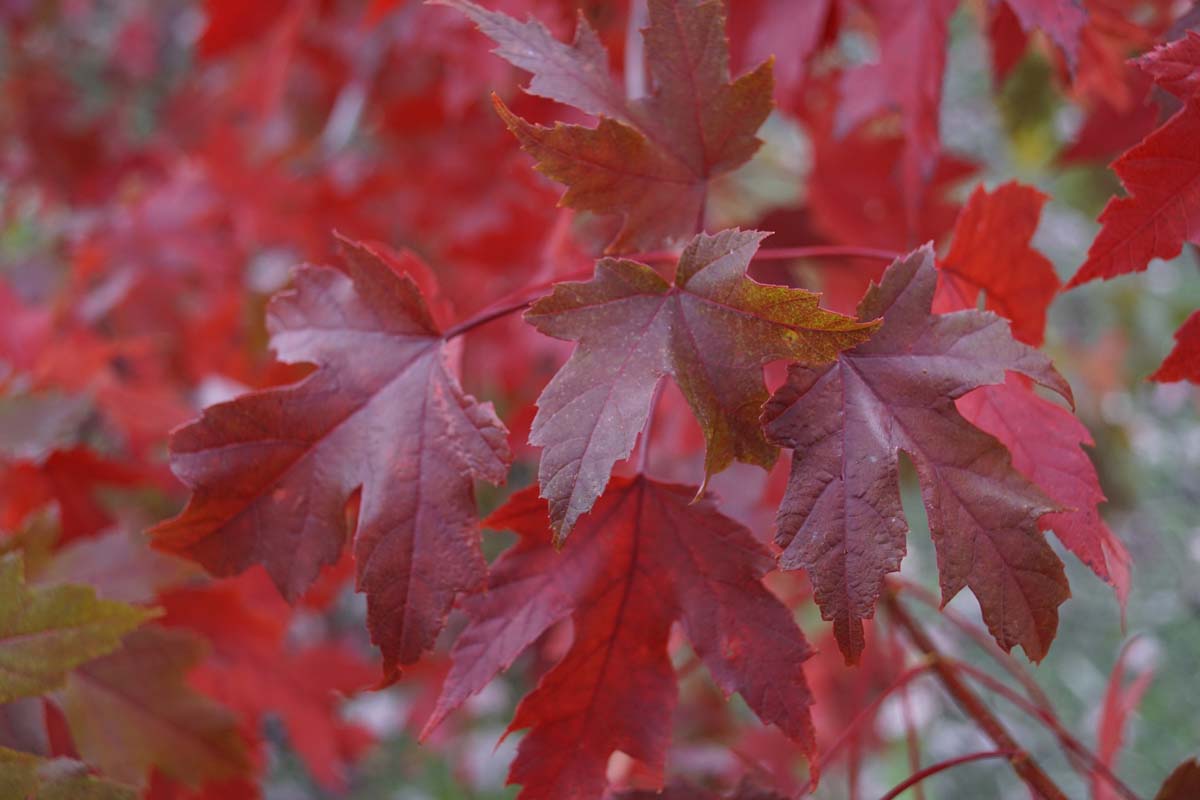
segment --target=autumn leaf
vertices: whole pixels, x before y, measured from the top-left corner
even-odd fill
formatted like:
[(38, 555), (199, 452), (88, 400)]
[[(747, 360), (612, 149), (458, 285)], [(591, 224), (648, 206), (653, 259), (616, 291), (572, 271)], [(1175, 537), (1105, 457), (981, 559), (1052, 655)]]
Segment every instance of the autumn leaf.
[(1200, 311), (1196, 311), (1189, 317), (1175, 334), (1176, 344), (1170, 353), (1150, 379), (1159, 382), (1171, 382), (1184, 380), (1200, 384)]
[(0, 796), (17, 800), (135, 800), (137, 793), (134, 788), (110, 782), (88, 774), (85, 764), (65, 758), (44, 758), (0, 747)]
[(346, 503), (362, 492), (353, 539), (358, 590), (366, 592), (371, 639), (382, 649), (385, 673), (394, 674), (397, 663), (410, 663), (434, 643), (456, 594), (483, 582), (486, 568), (478, 544), (472, 478), (503, 482), (510, 457), (504, 427), (488, 403), (480, 404), (463, 392), (448, 360), (446, 345), (413, 281), (395, 271), (377, 247), (346, 241), (343, 249), (348, 275), (328, 267), (305, 266), (296, 273), (293, 289), (277, 294), (269, 308), (270, 341), (283, 361), (316, 363), (318, 370), (298, 384), (249, 394), (206, 409), (202, 417), (171, 436), (172, 470), (194, 493), (183, 513), (154, 529), (159, 545), (194, 558), (216, 575), (231, 575), (261, 563), (287, 598), (294, 601), (312, 584), (322, 566), (337, 562), (347, 534)]
[(1168, 777), (1155, 795), (1154, 800), (1189, 800), (1200, 794), (1200, 760), (1193, 758), (1180, 764)]
[(1021, 27), (1027, 34), (1036, 29), (1041, 29), (1061, 51), (1069, 69), (1073, 72), (1078, 64), (1081, 45), (1081, 38), (1088, 16), (1080, 0), (1004, 0), (1019, 22)]
[(877, 22), (879, 41), (879, 60), (847, 71), (842, 77), (839, 89), (840, 99), (836, 127), (840, 134), (848, 133), (863, 122), (889, 110), (898, 110), (904, 132), (905, 146), (900, 165), (900, 180), (910, 222), (918, 217), (915, 200), (921, 196), (923, 187), (932, 175), (940, 150), (939, 124), (943, 77), (945, 69), (950, 17), (958, 4), (958, 0), (915, 0), (899, 3), (888, 0), (870, 0), (865, 6)]
[(1169, 259), (1179, 255), (1185, 242), (1200, 242), (1200, 144), (1200, 97), (1193, 97), (1168, 121), (1115, 161), (1112, 167), (1130, 195), (1111, 199), (1100, 216), (1101, 230), (1090, 247), (1086, 261), (1067, 285), (1069, 289), (1098, 278), (1109, 279), (1122, 274), (1144, 270), (1153, 258)]
[(1062, 509), (1040, 517), (1038, 524), (1043, 531), (1053, 531), (1061, 542), (1099, 577), (1112, 585), (1123, 611), (1130, 590), (1132, 558), (1121, 541), (1102, 518), (1097, 507), (1106, 500), (1095, 468), (1082, 446), (1094, 446), (1091, 434), (1076, 417), (1060, 405), (1037, 395), (1031, 387), (1010, 375), (1004, 384), (981, 387), (959, 398), (955, 406), (965, 419), (1006, 445), (1011, 455), (1014, 468), (1031, 481)]
[(985, 311), (930, 314), (937, 276), (931, 247), (927, 246), (893, 263), (878, 286), (873, 286), (858, 307), (860, 320), (883, 316), (883, 325), (870, 341), (842, 354), (832, 366), (793, 365), (786, 384), (773, 396), (762, 414), (769, 439), (794, 450), (791, 477), (778, 517), (777, 543), (785, 549), (780, 562), (785, 569), (806, 569), (823, 616), (832, 623), (846, 661), (857, 662), (864, 645), (862, 620), (872, 616), (885, 574), (897, 571), (906, 549), (907, 528), (899, 494), (899, 453), (904, 452), (916, 465), (938, 559), (943, 602), (948, 602), (966, 585), (977, 596), (990, 632), (1004, 649), (1020, 644), (1032, 660), (1043, 658), (1057, 627), (1057, 607), (1069, 594), (1063, 567), (1037, 527), (1038, 518), (1056, 507), (1012, 467), (1009, 453), (1000, 442), (969, 424), (955, 409), (953, 400), (980, 385), (1002, 383), (1006, 370), (1023, 373), (1068, 398), (1071, 390), (1042, 354), (1011, 339), (1007, 322)]
[(761, 285), (746, 277), (746, 269), (765, 233), (736, 230), (694, 237), (681, 254), (672, 285), (647, 266), (630, 260), (602, 259), (591, 281), (562, 283), (532, 306), (524, 318), (544, 334), (580, 343), (571, 357), (541, 394), (529, 441), (544, 448), (538, 471), (542, 496), (548, 499), (552, 524), (560, 541), (603, 492), (615, 461), (628, 457), (646, 421), (656, 382), (668, 374), (677, 382), (705, 433), (707, 475), (715, 474), (735, 460), (770, 467), (778, 450), (764, 439), (757, 416), (767, 394), (761, 374), (764, 363), (785, 359), (821, 363), (868, 337), (875, 326), (820, 309), (816, 294), (781, 286)]
[(1182, 100), (1186, 100), (1196, 94), (1200, 87), (1200, 33), (1189, 29), (1183, 38), (1155, 48), (1150, 52), (1136, 59), (1138, 66), (1150, 76), (1156, 84)]
[(278, 613), (288, 609), (277, 598), (274, 606), (263, 602), (253, 591), (255, 575), (247, 576), (202, 587), (183, 587), (163, 596), (164, 624), (202, 634), (212, 647), (206, 659), (192, 672), (191, 684), (239, 714), (245, 726), (258, 731), (268, 714), (281, 722), (292, 747), (303, 759), (310, 773), (324, 786), (336, 791), (345, 789), (347, 763), (371, 743), (369, 732), (339, 716), (339, 697), (350, 695), (373, 684), (372, 669), (345, 642), (325, 641), (301, 648), (288, 641), (288, 625), (292, 615)]
[[(1145, 669), (1130, 681), (1125, 682), (1126, 662), (1135, 640), (1131, 640), (1121, 650), (1111, 671), (1100, 716), (1097, 732), (1097, 756), (1100, 763), (1114, 772), (1124, 738), (1126, 726), (1139, 705), (1153, 678), (1153, 670)], [(1093, 772), (1091, 779), (1092, 800), (1117, 800), (1120, 796), (1101, 773)]]
[(246, 755), (232, 715), (227, 710), (191, 689), (186, 680), (188, 671), (202, 659), (207, 648), (195, 635), (149, 626), (129, 635), (115, 652), (77, 668), (57, 695), (81, 757), (113, 778), (132, 785), (143, 785), (152, 766), (174, 779), (193, 786), (238, 775), (247, 769)]
[[(957, 221), (950, 250), (940, 264), (943, 276), (950, 275), (968, 284), (961, 293), (966, 307), (973, 308), (980, 289), (984, 292), (986, 307), (1010, 320), (1014, 339), (1038, 347), (1043, 341), (1047, 308), (1057, 293), (1060, 283), (1051, 262), (1031, 245), (1047, 197), (1036, 189), (1010, 181), (989, 192), (981, 186), (973, 192)], [(935, 295), (935, 312), (941, 310)]]
[[(1039, 528), (1051, 531), (1100, 578), (1113, 585), (1123, 610), (1130, 586), (1131, 555), (1101, 517), (1096, 506), (1106, 500), (1095, 469), (1083, 447), (1095, 444), (1086, 427), (1063, 406), (1038, 396), (1027, 382), (1010, 375), (1004, 384), (983, 386), (957, 398), (956, 408), (963, 417), (1004, 444), (1011, 453), (1013, 466), (1063, 509), (1040, 517)], [(977, 188), (961, 215), (949, 255), (942, 263), (932, 309), (940, 313), (976, 308), (980, 289), (985, 292), (987, 306), (1012, 322), (1014, 338), (1035, 346), (1042, 342), (1047, 310), (1059, 283), (1050, 261), (1030, 245), (1046, 197), (1031, 187), (1009, 182), (990, 193)]]
[(625, 101), (623, 91), (611, 78), (605, 52), (593, 30), (581, 15), (573, 45), (559, 43), (537, 22), (522, 23), (464, 0), (437, 0), (462, 11), (499, 45), (495, 53), (534, 75), (527, 91), (573, 106), (600, 117), (597, 128), (559, 124), (551, 128), (531, 124), (512, 113), (502, 101), (495, 99), (496, 109), (522, 145), (538, 162), (538, 171), (569, 187), (561, 203), (576, 209), (624, 216), (624, 225), (606, 251), (612, 253), (654, 249), (703, 229), (708, 181), (748, 161), (762, 142), (754, 135), (772, 109), (771, 61), (731, 82), (723, 5), (715, 0), (648, 0), (649, 27), (644, 30), (646, 65), (655, 87), (649, 97)]
[(22, 558), (16, 554), (0, 558), (0, 703), (41, 694), (59, 686), (72, 668), (110, 652), (119, 646), (122, 637), (156, 614), (121, 603), (97, 599), (94, 590), (88, 586), (66, 585), (49, 588), (30, 588), (25, 585)]
[(452, 655), (454, 663), (427, 731), (514, 660), (556, 622), (571, 617), (575, 634), (571, 649), (520, 704), (509, 731), (529, 728), (510, 772), (510, 782), (523, 784), (522, 800), (585, 800), (603, 792), (607, 760), (617, 749), (639, 762), (661, 783), (677, 683), (667, 648), (672, 623), (678, 621), (696, 653), (726, 693), (738, 692), (762, 721), (774, 724), (811, 752), (813, 745), (809, 691), (800, 666), (811, 653), (789, 610), (763, 587), (760, 578), (773, 567), (773, 559), (745, 528), (720, 514), (709, 498), (693, 502), (696, 488), (665, 484), (641, 476), (616, 479), (559, 554), (546, 521), (546, 506), (531, 488), (519, 493), (485, 523), (490, 527), (515, 530), (522, 538), (496, 562), (487, 592), (469, 598), (465, 605), (470, 621), (457, 640)]

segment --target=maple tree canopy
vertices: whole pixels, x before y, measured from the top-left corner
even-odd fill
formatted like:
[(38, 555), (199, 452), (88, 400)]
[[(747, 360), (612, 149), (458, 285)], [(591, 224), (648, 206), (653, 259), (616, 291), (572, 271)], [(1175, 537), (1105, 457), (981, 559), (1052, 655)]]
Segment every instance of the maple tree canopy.
[(170, 3), (0, 2), (0, 800), (255, 800), (283, 795), (561, 800), (798, 800), (805, 797), (1014, 796), (1178, 800), (1200, 797), (1187, 649), (1200, 634), (1180, 566), (1193, 556), (1200, 327), (1193, 262), (1200, 242), (1200, 11), (1176, 0), (481, 0), (174, 0)]

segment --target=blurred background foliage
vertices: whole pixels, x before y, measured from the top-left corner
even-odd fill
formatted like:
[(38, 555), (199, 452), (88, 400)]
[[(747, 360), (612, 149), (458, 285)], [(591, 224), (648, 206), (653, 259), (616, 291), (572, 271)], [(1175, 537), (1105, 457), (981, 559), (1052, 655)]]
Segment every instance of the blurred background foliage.
[[(1134, 557), (1133, 588), (1124, 625), (1112, 591), (1064, 552), (1074, 597), (1062, 609), (1060, 633), (1047, 659), (1031, 672), (1058, 708), (1066, 727), (1093, 743), (1110, 670), (1124, 644), (1131, 674), (1153, 673), (1153, 680), (1129, 726), (1118, 770), (1136, 790), (1149, 796), (1173, 766), (1196, 751), (1200, 731), (1200, 396), (1188, 384), (1153, 384), (1144, 380), (1171, 348), (1172, 334), (1200, 301), (1200, 276), (1194, 247), (1171, 263), (1155, 263), (1144, 273), (1082, 287), (1055, 300), (1045, 347), (1075, 389), (1078, 414), (1097, 440), (1093, 455), (1109, 500), (1103, 513)], [(1097, 229), (1095, 216), (1120, 186), (1102, 161), (1062, 161), (1062, 152), (1082, 125), (1081, 110), (1056, 87), (1044, 49), (1031, 48), (1001, 86), (994, 86), (976, 5), (968, 2), (955, 17), (940, 128), (947, 148), (981, 165), (979, 178), (990, 186), (1013, 178), (1036, 185), (1050, 196), (1036, 241), (1065, 280), (1078, 268)], [(526, 659), (477, 698), (426, 746), (417, 745), (412, 722), (432, 700), (443, 666), (418, 667), (396, 686), (350, 700), (342, 712), (379, 735), (380, 742), (352, 771), (345, 794), (322, 788), (311, 779), (279, 726), (268, 724), (266, 796), (275, 800), (347, 796), (364, 800), (496, 800), (516, 795), (502, 785), (519, 733), (498, 743), (535, 666)], [(75, 14), (73, 25), (52, 26), (14, 50), (9, 30), (0, 28), (0, 81), (10, 80), (24, 60), (53, 59), (78, 102), (61, 108), (83, 129), (100, 120), (109, 139), (99, 146), (129, 149), (154, 141), (172, 97), (194, 72), (205, 10), (189, 0), (124, 3), (65, 3), (47, 14)], [(41, 196), (10, 176), (0, 178), (0, 273), (31, 303), (51, 298), (68, 273), (75, 235), (98, 210)], [(803, 194), (813, 151), (803, 124), (779, 111), (764, 129), (767, 144), (753, 162), (715, 188), (716, 216), (744, 225)], [(918, 683), (908, 695), (926, 763), (988, 745), (931, 684)], [(866, 758), (859, 796), (875, 796), (910, 773), (900, 707), (889, 702), (875, 727), (883, 750)], [(236, 312), (245, 320), (247, 349), (263, 359), (262, 305), (292, 252), (258, 251), (245, 267), (249, 301)], [(1023, 790), (1005, 772), (980, 765), (954, 771), (929, 784), (926, 797), (1021, 797)], [(1087, 787), (1060, 754), (1051, 736), (1015, 711), (998, 710), (1073, 798), (1087, 796)], [(909, 475), (904, 496), (914, 530), (903, 574), (926, 586), (936, 586), (934, 563), (915, 483)], [(297, 636), (315, 625), (364, 638), (360, 598), (347, 592), (324, 620), (296, 618)], [(303, 175), (305, 159), (326, 164), (348, 150), (373, 146), (351, 120), (349, 134), (328, 128), (332, 151), (299, 154), (295, 174)], [(109, 505), (142, 507), (144, 517), (162, 516), (163, 497), (115, 490), (105, 495)], [(817, 794), (830, 800), (847, 796), (844, 778), (835, 767)], [(493, 379), (485, 389), (505, 414), (522, 403)], [(949, 636), (946, 647), (984, 668), (993, 669), (988, 659)], [(161, 33), (150, 50), (130, 22), (148, 19)], [(824, 622), (807, 606), (799, 611), (803, 629), (814, 640)], [(514, 473), (506, 492), (531, 482), (528, 458)], [(965, 592), (950, 607), (977, 618), (973, 599)], [(503, 550), (507, 537), (488, 534), (489, 555)], [(482, 492), (483, 512), (498, 504), (502, 493)], [(795, 264), (792, 273), (802, 283), (812, 274), (808, 264)], [(952, 190), (964, 199), (976, 181), (968, 178)], [(393, 25), (420, 25), (406, 8)], [(345, 159), (349, 174), (372, 161)], [(841, 45), (849, 52), (864, 45), (850, 35)], [(0, 6), (36, 6), (35, 1), (5, 0)], [(706, 752), (689, 750), (684, 758), (703, 761)], [(37, 94), (8, 102), (47, 102)], [(473, 36), (462, 48), (482, 46)], [(444, 124), (479, 124), (474, 118)], [(683, 692), (704, 692), (689, 682)], [(205, 384), (217, 396), (227, 389)], [(922, 615), (942, 631), (932, 613)], [(441, 202), (435, 189), (427, 202)]]

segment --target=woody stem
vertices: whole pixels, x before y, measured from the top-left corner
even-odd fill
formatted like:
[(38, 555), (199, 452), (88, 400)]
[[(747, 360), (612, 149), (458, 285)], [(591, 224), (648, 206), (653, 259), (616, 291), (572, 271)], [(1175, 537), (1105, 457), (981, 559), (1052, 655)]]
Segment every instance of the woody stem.
[(947, 691), (965, 714), (971, 718), (1005, 756), (1014, 770), (1036, 795), (1044, 800), (1068, 800), (1066, 796), (1037, 763), (1018, 743), (999, 720), (961, 678), (953, 667), (942, 660), (940, 652), (923, 628), (901, 605), (893, 592), (889, 591), (883, 595), (883, 601), (890, 617), (905, 633), (916, 648), (932, 659), (931, 668)]

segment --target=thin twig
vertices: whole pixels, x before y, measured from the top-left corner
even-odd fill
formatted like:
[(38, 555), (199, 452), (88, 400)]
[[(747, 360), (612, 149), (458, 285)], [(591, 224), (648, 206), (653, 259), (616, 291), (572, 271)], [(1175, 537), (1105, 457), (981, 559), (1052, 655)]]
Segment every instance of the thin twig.
[(574, 273), (520, 288), (501, 298), (476, 314), (452, 326), (444, 332), (443, 338), (448, 341), (502, 317), (524, 309), (530, 305), (555, 284), (579, 279), (590, 274), (590, 270), (586, 272)]
[[(810, 771), (813, 775), (820, 775), (857, 730), (866, 722), (872, 718), (884, 700), (916, 678), (926, 673), (931, 667), (931, 662), (927, 660), (910, 667), (903, 672), (884, 690), (866, 706), (858, 712), (834, 743), (819, 756), (815, 765)], [(811, 776), (805, 786), (801, 788), (798, 797), (803, 797), (815, 788), (813, 780)]]
[(1142, 800), (1139, 796), (1122, 781), (1101, 760), (1060, 724), (1054, 715), (1031, 702), (991, 675), (975, 666), (957, 659), (942, 657), (943, 662), (964, 673), (1026, 713), (1041, 722), (1056, 736), (1064, 750), (1086, 764), (1086, 770), (1096, 773), (1106, 780), (1117, 793), (1127, 800)]
[(932, 668), (940, 679), (943, 686), (960, 707), (992, 741), (998, 750), (1009, 753), (1008, 758), (1015, 772), (1032, 790), (1046, 800), (1067, 800), (1067, 797), (1038, 764), (1016, 741), (1000, 721), (962, 680), (955, 669), (945, 662), (936, 646), (916, 620), (912, 618), (898, 601), (893, 590), (883, 595), (883, 601), (891, 619), (904, 630), (916, 648), (932, 659)]
[(952, 609), (942, 607), (939, 599), (921, 585), (893, 575), (889, 580), (889, 584), (908, 593), (922, 603), (939, 612), (940, 617), (948, 621), (968, 637), (1024, 688), (1033, 702), (1048, 712), (1053, 713), (1054, 709), (1052, 704), (1041, 688), (1015, 658), (1009, 653), (1000, 648), (989, 634)]
[(905, 791), (932, 776), (963, 764), (988, 759), (1003, 758), (1012, 759), (1017, 753), (1001, 750), (993, 750), (973, 753), (946, 760), (925, 768), (912, 775), (889, 791), (881, 800), (893, 800)]
[[(916, 727), (911, 697), (910, 687), (906, 685), (899, 690), (899, 699), (904, 727), (905, 739), (910, 771), (915, 773), (922, 769), (920, 743)], [(893, 627), (887, 626), (887, 642), (893, 658), (902, 659), (903, 655), (903, 648)], [(914, 789), (914, 800), (926, 800), (923, 787), (918, 784)]]

